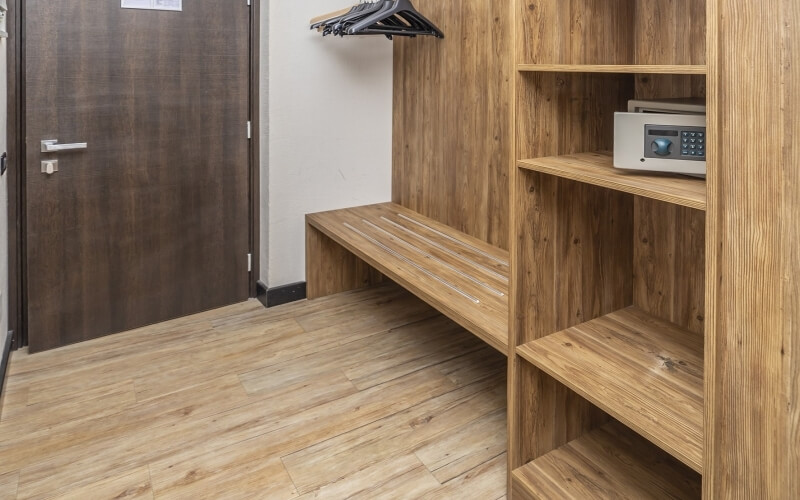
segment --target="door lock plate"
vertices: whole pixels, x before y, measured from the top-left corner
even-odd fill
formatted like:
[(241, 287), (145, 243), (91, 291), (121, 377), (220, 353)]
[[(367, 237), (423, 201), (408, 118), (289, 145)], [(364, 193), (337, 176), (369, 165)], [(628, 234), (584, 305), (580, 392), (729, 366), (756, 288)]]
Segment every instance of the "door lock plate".
[(41, 162), (42, 173), (49, 175), (53, 174), (59, 170), (58, 165), (58, 160), (45, 160)]

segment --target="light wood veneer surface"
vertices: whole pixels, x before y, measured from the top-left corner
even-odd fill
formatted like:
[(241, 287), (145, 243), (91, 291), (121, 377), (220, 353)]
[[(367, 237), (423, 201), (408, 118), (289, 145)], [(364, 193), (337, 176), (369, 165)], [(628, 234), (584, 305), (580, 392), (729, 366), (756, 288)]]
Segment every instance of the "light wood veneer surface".
[(636, 500), (701, 498), (701, 485), (700, 476), (688, 470), (665, 453), (654, 448), (645, 440), (617, 422), (612, 422), (557, 449), (514, 471), (512, 475), (514, 498), (519, 500), (538, 499), (606, 499), (610, 498)]
[(632, 65), (610, 64), (606, 65), (592, 64), (520, 64), (516, 66), (518, 71), (541, 72), (556, 72), (597, 73), (621, 73), (642, 74), (671, 74), (704, 75), (707, 70), (705, 65)]
[(612, 154), (605, 152), (594, 152), (524, 160), (518, 162), (519, 167), (616, 190), (704, 211), (706, 207), (706, 180), (677, 175), (624, 170), (614, 168)]
[(630, 427), (698, 472), (702, 472), (703, 446), (703, 339), (698, 335), (650, 316), (635, 307), (630, 307), (517, 347), (517, 353)]

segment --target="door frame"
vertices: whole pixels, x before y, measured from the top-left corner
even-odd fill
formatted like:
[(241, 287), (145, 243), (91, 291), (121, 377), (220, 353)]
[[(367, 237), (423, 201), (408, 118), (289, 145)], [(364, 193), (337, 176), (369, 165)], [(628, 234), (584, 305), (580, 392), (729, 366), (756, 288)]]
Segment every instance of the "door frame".
[[(13, 349), (18, 349), (28, 345), (26, 307), (26, 277), (25, 178), (25, 117), (24, 44), (23, 15), (25, 0), (7, 0), (8, 62), (7, 75), (8, 171), (8, 280), (9, 330), (13, 331)], [(251, 135), (249, 155), (249, 250), (252, 256), (252, 270), (249, 277), (248, 291), (251, 298), (257, 297), (257, 284), (260, 273), (260, 74), (260, 0), (238, 0), (250, 3), (249, 46), (250, 62), (249, 83)]]

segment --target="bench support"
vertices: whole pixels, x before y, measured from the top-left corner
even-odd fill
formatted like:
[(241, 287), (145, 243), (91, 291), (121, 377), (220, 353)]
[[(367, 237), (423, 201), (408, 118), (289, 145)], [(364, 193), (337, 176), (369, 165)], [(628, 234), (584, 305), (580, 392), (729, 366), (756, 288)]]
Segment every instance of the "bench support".
[(317, 229), (306, 223), (306, 266), (307, 296), (309, 300), (377, 284), (384, 281), (383, 275)]

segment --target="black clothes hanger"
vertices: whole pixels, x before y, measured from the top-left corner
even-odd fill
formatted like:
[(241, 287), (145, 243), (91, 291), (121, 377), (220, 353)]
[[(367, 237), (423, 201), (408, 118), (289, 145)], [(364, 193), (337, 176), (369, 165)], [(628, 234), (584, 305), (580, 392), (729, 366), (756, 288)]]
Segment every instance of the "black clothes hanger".
[(359, 4), (353, 6), (347, 13), (336, 16), (319, 21), (311, 24), (309, 29), (313, 30), (321, 28), (332, 22), (333, 22), (363, 7), (364, 4)]
[(380, 34), (394, 34), (404, 36), (431, 35), (435, 36), (435, 32), (431, 28), (412, 18), (407, 18), (404, 16), (396, 16), (385, 19), (379, 23), (359, 31), (357, 35)]
[(379, 21), (364, 29), (362, 29), (356, 34), (379, 34), (409, 36), (415, 36), (419, 34), (432, 34), (429, 26), (422, 21), (412, 16), (407, 12), (393, 12), (397, 2), (394, 0), (383, 0), (380, 4), (379, 8), (372, 10), (369, 16), (358, 16), (359, 19), (353, 18), (349, 19), (345, 24), (346, 28), (346, 33), (341, 34), (353, 34), (350, 29), (352, 25), (367, 22), (365, 19), (379, 19)]
[(366, 11), (367, 10), (373, 13), (376, 6), (374, 2), (362, 2), (351, 7), (349, 11), (320, 21), (315, 23), (311, 24), (310, 28), (313, 30), (324, 26), (333, 24), (343, 19), (357, 14), (357, 13)]
[(311, 24), (311, 29), (318, 29), (325, 36), (332, 34), (341, 36), (350, 35), (383, 35), (390, 39), (396, 36), (415, 37), (421, 35), (429, 35), (444, 38), (443, 34), (438, 28), (415, 9), (409, 0), (380, 0), (373, 2), (361, 3), (353, 7), (345, 13)]
[[(432, 33), (431, 23), (422, 17), (415, 15), (417, 11), (404, 11), (393, 14), (388, 14), (388, 17), (382, 18), (380, 22), (361, 31), (359, 33), (368, 33), (373, 29), (382, 29), (387, 27), (394, 28), (399, 28), (406, 32), (414, 31), (418, 34), (428, 34)], [(384, 0), (382, 9), (374, 13), (375, 16), (385, 13), (389, 13), (396, 3), (394, 0)]]
[(376, 11), (379, 6), (373, 2), (364, 2), (353, 6), (348, 12), (311, 24), (310, 28), (311, 30), (323, 28), (323, 35), (331, 34), (335, 26), (341, 26), (345, 20), (357, 20)]
[(382, 8), (383, 6), (381, 2), (369, 2), (357, 5), (352, 11), (334, 20), (329, 21), (327, 25), (331, 30), (334, 35), (342, 34), (348, 25), (369, 16)]
[[(360, 31), (357, 35), (385, 35), (390, 39), (394, 36), (416, 37), (418, 35), (433, 35), (431, 28), (416, 18), (396, 15), (388, 17), (383, 20), (379, 23)], [(347, 35), (346, 32), (340, 28), (336, 32), (341, 36)], [(387, 3), (391, 5), (394, 1), (390, 0)], [(352, 24), (352, 20), (344, 25)]]
[(357, 35), (359, 32), (370, 29), (384, 29), (379, 26), (373, 26), (383, 22), (390, 17), (398, 16), (407, 21), (411, 18), (414, 23), (418, 22), (427, 28), (424, 33), (416, 33), (419, 34), (430, 34), (439, 38), (444, 38), (444, 34), (431, 22), (416, 10), (410, 0), (385, 0), (378, 11), (359, 21), (346, 28), (347, 35)]

